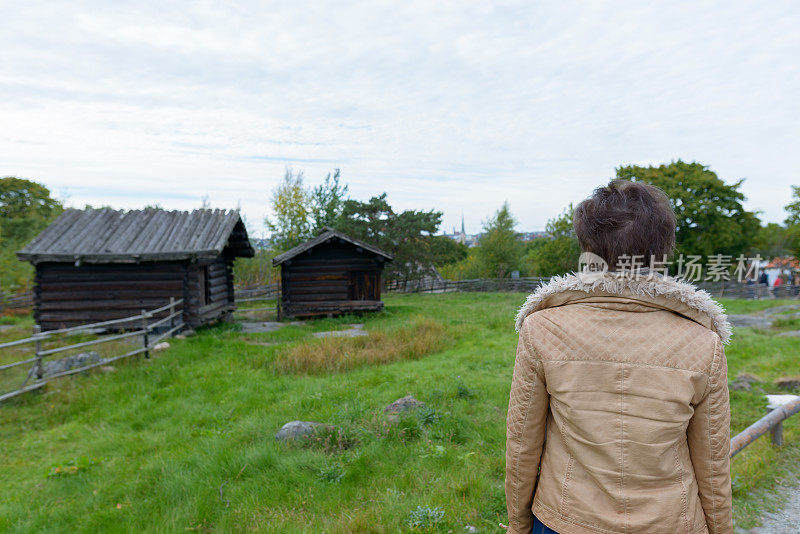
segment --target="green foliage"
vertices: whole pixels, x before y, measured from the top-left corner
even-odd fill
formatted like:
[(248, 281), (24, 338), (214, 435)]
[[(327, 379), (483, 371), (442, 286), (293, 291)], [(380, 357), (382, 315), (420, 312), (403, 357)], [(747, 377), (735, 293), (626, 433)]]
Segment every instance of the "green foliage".
[(336, 221), (340, 215), (343, 207), (343, 203), (348, 193), (348, 185), (340, 185), (340, 171), (337, 167), (333, 174), (328, 173), (323, 183), (315, 187), (311, 190), (309, 195), (311, 206), (312, 234), (318, 234), (326, 226), (331, 227), (335, 225)]
[(48, 225), (64, 210), (60, 202), (52, 198), (49, 189), (39, 183), (24, 179), (12, 177), (0, 178), (0, 292), (12, 292), (27, 288), (32, 278), (33, 268), (26, 262), (20, 262), (16, 257), (15, 252), (24, 246)]
[(676, 254), (709, 256), (715, 254), (725, 254), (735, 256), (748, 252), (760, 226), (757, 214), (745, 210), (742, 204), (745, 198), (740, 189), (743, 179), (727, 186), (709, 167), (697, 162), (688, 163), (678, 160), (666, 165), (642, 167), (634, 165), (620, 167), (615, 171), (618, 178), (655, 185), (663, 190), (671, 200), (677, 219)]
[(525, 259), (530, 275), (545, 277), (575, 271), (578, 267), (578, 261), (580, 254), (580, 247), (572, 224), (574, 209), (571, 203), (566, 210), (556, 218), (549, 220), (545, 228), (550, 238), (540, 238), (533, 241), (529, 244)]
[(417, 506), (409, 515), (407, 522), (408, 527), (415, 532), (433, 532), (434, 530), (444, 517), (445, 513), (441, 508), (437, 507), (421, 506)]
[(235, 258), (233, 270), (235, 283), (239, 286), (247, 286), (266, 285), (278, 282), (280, 270), (272, 266), (272, 259), (276, 254), (271, 250), (256, 250), (255, 255), (251, 258)]
[(477, 250), (478, 260), (481, 265), (481, 270), (490, 277), (503, 278), (509, 275), (512, 271), (521, 269), (522, 263), (522, 258), (524, 247), (515, 229), (516, 222), (511, 213), (507, 201), (483, 226), (484, 234), (481, 238)]
[(330, 463), (326, 463), (318, 472), (318, 477), (325, 482), (333, 484), (338, 484), (346, 474), (346, 470), (343, 464), (339, 461), (335, 461)]
[(274, 215), (274, 220), (266, 219), (265, 224), (271, 233), (274, 246), (281, 250), (287, 250), (301, 243), (311, 236), (311, 228), (309, 220), (310, 212), (310, 196), (304, 185), (303, 171), (299, 171), (295, 174), (288, 168), (282, 181), (272, 193), (271, 205)]
[(428, 211), (406, 210), (397, 214), (388, 203), (386, 192), (365, 202), (349, 199), (344, 201), (342, 212), (336, 224), (337, 229), (358, 239), (371, 243), (394, 256), (394, 260), (387, 265), (384, 276), (388, 279), (413, 279), (430, 271), (436, 259), (436, 247), (440, 245), (434, 245), (434, 235), (441, 222), (442, 212)]
[(786, 226), (785, 233), (785, 244), (787, 252), (795, 256), (800, 256), (800, 186), (792, 186), (792, 197), (793, 201), (784, 208), (787, 213), (787, 217), (784, 222)]
[(792, 231), (794, 227), (787, 228), (777, 223), (768, 223), (759, 227), (749, 250), (749, 257), (759, 254), (764, 259), (787, 256), (793, 252), (793, 238)]
[(430, 245), (433, 261), (437, 268), (443, 266), (457, 263), (466, 259), (468, 255), (469, 248), (464, 244), (445, 236), (433, 236), (430, 240)]

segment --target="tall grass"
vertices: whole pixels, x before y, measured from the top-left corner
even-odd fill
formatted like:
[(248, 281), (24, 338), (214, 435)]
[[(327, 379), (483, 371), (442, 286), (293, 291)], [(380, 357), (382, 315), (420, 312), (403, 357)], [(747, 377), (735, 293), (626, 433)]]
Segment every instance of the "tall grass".
[(443, 349), (451, 338), (447, 336), (445, 326), (429, 318), (418, 316), (408, 324), (389, 330), (380, 330), (370, 331), (367, 336), (351, 337), (327, 337), (319, 339), (309, 339), (280, 351), (274, 362), (274, 368), (280, 373), (294, 373), (313, 374), (342, 372), (365, 365), (379, 365), (404, 360), (414, 360)]

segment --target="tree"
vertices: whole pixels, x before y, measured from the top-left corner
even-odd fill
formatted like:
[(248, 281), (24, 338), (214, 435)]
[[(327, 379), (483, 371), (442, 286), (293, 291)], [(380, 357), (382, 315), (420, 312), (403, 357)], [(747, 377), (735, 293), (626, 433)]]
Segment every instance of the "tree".
[(390, 279), (413, 279), (432, 270), (434, 258), (433, 238), (441, 222), (442, 212), (407, 210), (397, 213), (393, 210), (386, 199), (387, 195), (384, 193), (379, 196), (370, 198), (366, 203), (350, 199), (344, 201), (341, 214), (337, 219), (335, 227), (342, 232), (372, 244), (393, 255), (395, 259), (386, 267), (386, 277)]
[(53, 199), (48, 188), (34, 181), (13, 177), (0, 178), (0, 291), (15, 291), (28, 286), (32, 277), (33, 270), (28, 262), (19, 262), (14, 253), (24, 246), (56, 218), (63, 210), (62, 204), (57, 200)]
[(274, 214), (274, 219), (266, 218), (265, 223), (270, 232), (274, 246), (281, 250), (287, 250), (301, 243), (310, 236), (309, 209), (310, 202), (308, 193), (305, 188), (303, 172), (299, 171), (295, 174), (288, 168), (282, 181), (273, 191), (271, 201), (271, 207)]
[(769, 223), (760, 227), (749, 250), (748, 256), (753, 257), (757, 254), (766, 259), (776, 257), (782, 257), (791, 254), (793, 249), (793, 244), (792, 227), (788, 228), (776, 223)]
[(618, 178), (655, 185), (663, 190), (671, 200), (677, 221), (676, 244), (676, 254), (709, 256), (716, 254), (737, 255), (746, 253), (751, 246), (760, 226), (757, 215), (744, 209), (742, 204), (746, 196), (739, 190), (744, 180), (727, 185), (709, 167), (697, 162), (688, 163), (678, 160), (666, 165), (644, 167), (632, 165), (616, 168), (616, 174)]
[(326, 226), (332, 227), (336, 222), (342, 211), (344, 201), (348, 192), (348, 185), (340, 185), (340, 171), (337, 167), (332, 174), (328, 173), (323, 183), (313, 188), (310, 193), (311, 207), (311, 216), (313, 223), (313, 233), (317, 234)]
[(787, 213), (787, 216), (784, 222), (786, 226), (785, 231), (786, 248), (788, 252), (796, 256), (800, 256), (800, 186), (792, 186), (792, 197), (793, 201), (784, 208)]
[(452, 264), (462, 261), (467, 258), (469, 248), (464, 244), (445, 236), (440, 235), (431, 237), (431, 250), (433, 257), (433, 261), (437, 268), (441, 266)]
[(50, 191), (43, 185), (33, 181), (14, 177), (0, 178), (0, 225), (4, 242), (10, 242), (17, 246), (21, 246), (25, 244), (42, 230), (60, 214), (63, 208), (60, 202), (52, 198)]
[(578, 262), (580, 254), (580, 246), (573, 227), (573, 219), (574, 209), (572, 203), (559, 216), (548, 221), (546, 228), (549, 238), (536, 239), (530, 243), (526, 257), (526, 262), (532, 275), (546, 277), (574, 271), (578, 268)]
[(500, 278), (506, 277), (514, 270), (518, 270), (521, 266), (524, 247), (515, 229), (516, 223), (506, 201), (493, 217), (483, 223), (484, 234), (481, 238), (476, 252), (482, 269), (489, 276)]

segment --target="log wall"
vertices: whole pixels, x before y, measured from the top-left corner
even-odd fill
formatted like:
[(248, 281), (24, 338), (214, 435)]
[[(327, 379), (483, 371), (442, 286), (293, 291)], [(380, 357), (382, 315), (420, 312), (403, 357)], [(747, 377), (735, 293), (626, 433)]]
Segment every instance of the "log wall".
[(383, 305), (380, 299), (381, 277), (383, 265), (372, 253), (358, 249), (350, 244), (333, 241), (321, 244), (282, 264), (281, 275), (281, 310), (284, 316), (298, 316), (381, 309)]
[(138, 264), (86, 264), (78, 266), (64, 263), (41, 263), (36, 266), (34, 297), (34, 318), (44, 331), (136, 315), (148, 310), (169, 304), (171, 298), (184, 299), (185, 324), (195, 327), (225, 316), (234, 310), (232, 260), (224, 257), (199, 263), (179, 262), (145, 262)]

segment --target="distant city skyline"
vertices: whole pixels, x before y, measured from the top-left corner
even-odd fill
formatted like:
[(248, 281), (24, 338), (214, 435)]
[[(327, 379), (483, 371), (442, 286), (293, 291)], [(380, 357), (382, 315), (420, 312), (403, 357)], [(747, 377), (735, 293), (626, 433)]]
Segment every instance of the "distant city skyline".
[(30, 1), (4, 10), (0, 43), (5, 55), (0, 67), (0, 173), (40, 181), (77, 208), (87, 204), (131, 208), (157, 203), (168, 209), (193, 209), (207, 196), (211, 207), (241, 208), (254, 236), (263, 235), (271, 191), (289, 167), (304, 171), (310, 186), (338, 166), (353, 198), (364, 200), (385, 191), (394, 209), (443, 210), (442, 230), (460, 226), (462, 210), (467, 233), (475, 234), (506, 200), (522, 231), (541, 230), (570, 203), (577, 203), (613, 176), (618, 165), (657, 165), (679, 159), (707, 164), (728, 184), (744, 178), (745, 206), (769, 222), (782, 222), (793, 184), (800, 185), (800, 124), (799, 11), (794, 1), (754, 3), (744, 1), (613, 3), (495, 1), (374, 3), (325, 1), (314, 4), (249, 1), (226, 6), (192, 2), (123, 4), (89, 0), (73, 3)]

